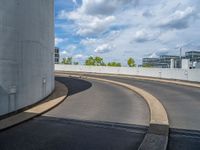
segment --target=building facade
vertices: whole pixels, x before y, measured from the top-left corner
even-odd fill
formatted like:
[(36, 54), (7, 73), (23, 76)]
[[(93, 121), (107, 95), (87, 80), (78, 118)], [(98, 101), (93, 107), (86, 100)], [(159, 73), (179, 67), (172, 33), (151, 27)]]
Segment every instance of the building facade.
[(54, 60), (55, 64), (59, 64), (60, 55), (59, 51), (60, 52), (59, 48), (57, 47), (55, 47), (55, 62)]
[(189, 51), (185, 53), (185, 58), (188, 59), (192, 62), (200, 62), (200, 51)]
[(54, 0), (1, 0), (0, 3), (0, 116), (10, 112), (12, 112), (37, 102), (42, 99), (48, 95), (53, 91), (54, 87), (54, 18)]
[(143, 58), (142, 63), (144, 64), (142, 65), (148, 64), (153, 66), (157, 64), (159, 62), (159, 58)]
[(171, 55), (161, 55), (160, 58), (159, 63), (164, 64), (162, 65), (166, 66), (161, 68), (170, 68), (171, 64), (171, 62), (175, 63), (173, 65), (174, 68), (181, 68), (181, 60), (179, 56)]
[(162, 55), (158, 58), (143, 58), (143, 66), (147, 66), (149, 65), (150, 67), (161, 68), (170, 68), (172, 58), (174, 61), (172, 62), (176, 63), (174, 65), (175, 68), (180, 68), (180, 58), (179, 56), (167, 55)]
[(187, 69), (199, 68), (200, 58), (200, 51), (189, 51), (184, 54), (186, 55), (182, 57), (173, 55), (162, 55), (158, 58), (143, 58), (143, 66), (148, 66), (158, 68), (183, 68), (181, 69), (189, 68)]

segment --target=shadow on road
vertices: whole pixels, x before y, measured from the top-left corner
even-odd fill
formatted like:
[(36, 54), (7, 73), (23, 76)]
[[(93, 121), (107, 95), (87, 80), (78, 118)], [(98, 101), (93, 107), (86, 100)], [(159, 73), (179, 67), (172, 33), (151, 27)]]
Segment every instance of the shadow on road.
[(58, 81), (59, 81), (63, 83), (67, 86), (69, 91), (68, 96), (70, 96), (80, 92), (82, 92), (92, 87), (92, 84), (89, 82), (81, 79), (68, 77), (58, 77), (58, 75), (55, 79)]
[(173, 129), (175, 128), (171, 129), (170, 130), (169, 139), (168, 143), (168, 147), (167, 150), (200, 150), (200, 131), (194, 130), (177, 129)]
[[(55, 117), (46, 116), (42, 116), (21, 124), (20, 124), (12, 128), (0, 132), (0, 150), (64, 150), (131, 150), (137, 150), (141, 143), (149, 127), (134, 125), (122, 124), (118, 124), (110, 122), (94, 122), (83, 120), (78, 120), (66, 119)], [(200, 150), (200, 131), (195, 131), (170, 129), (169, 141), (167, 150)], [(69, 89), (69, 96), (86, 90), (92, 87), (91, 83), (82, 79), (66, 77), (56, 77), (56, 80), (61, 82), (65, 84)], [(29, 112), (27, 115), (31, 115)]]
[(0, 132), (0, 149), (3, 150), (137, 150), (145, 135), (147, 127), (130, 125), (116, 124), (110, 123), (90, 122), (78, 120), (74, 120), (43, 116), (42, 116), (10, 129), (2, 132)]

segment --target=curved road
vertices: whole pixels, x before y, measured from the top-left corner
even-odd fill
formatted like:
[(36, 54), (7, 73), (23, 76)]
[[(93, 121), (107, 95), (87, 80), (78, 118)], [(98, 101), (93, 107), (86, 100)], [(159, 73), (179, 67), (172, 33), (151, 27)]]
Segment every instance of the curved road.
[(170, 83), (165, 83), (153, 81), (145, 80), (140, 80), (132, 78), (127, 78), (104, 76), (105, 77), (99, 76), (97, 77), (102, 78), (104, 78), (121, 82), (130, 84), (138, 87), (143, 89), (147, 91), (153, 95), (161, 101), (165, 108), (168, 114), (171, 129), (172, 128), (184, 129), (191, 130), (199, 130), (200, 132), (200, 116), (199, 118), (200, 110), (200, 89), (186, 86), (178, 85)]
[(100, 150), (104, 149), (121, 150), (137, 150), (145, 135), (149, 121), (149, 111), (146, 103), (141, 97), (131, 91), (119, 86), (114, 85), (93, 80), (85, 80), (74, 78), (60, 77), (56, 79), (67, 85), (69, 89), (69, 96), (64, 102), (54, 109), (39, 117), (0, 133), (0, 150), (14, 150), (44, 149), (53, 150), (58, 149), (81, 150)]
[[(149, 110), (147, 105), (145, 101), (141, 97), (129, 90), (120, 86), (93, 80), (84, 80), (69, 78), (57, 78), (57, 80), (62, 82), (66, 84), (70, 91), (69, 96), (66, 101), (65, 101), (59, 106), (53, 110), (44, 115), (48, 116), (62, 118), (82, 120), (100, 121), (105, 122), (123, 123), (128, 124), (143, 125), (148, 126), (149, 122)], [(84, 87), (90, 87), (86, 91), (74, 94), (73, 95), (74, 88), (79, 87), (79, 89), (81, 85), (83, 89)]]
[[(104, 149), (119, 150), (137, 150), (143, 139), (147, 130), (149, 119), (149, 113), (148, 108), (144, 100), (136, 94), (122, 87), (89, 79), (84, 79), (65, 77), (59, 77), (56, 79), (66, 84), (69, 88), (69, 98), (60, 105), (42, 116), (7, 130), (0, 133), (0, 150), (8, 150), (17, 149), (15, 150), (44, 149), (52, 150), (59, 149), (82, 150), (100, 150)], [(152, 81), (124, 78), (104, 76), (96, 76), (94, 77), (104, 78), (134, 85), (147, 91), (159, 99), (165, 107), (168, 113), (170, 121), (170, 132), (168, 146), (167, 150), (200, 150), (200, 144), (200, 89), (189, 87)]]

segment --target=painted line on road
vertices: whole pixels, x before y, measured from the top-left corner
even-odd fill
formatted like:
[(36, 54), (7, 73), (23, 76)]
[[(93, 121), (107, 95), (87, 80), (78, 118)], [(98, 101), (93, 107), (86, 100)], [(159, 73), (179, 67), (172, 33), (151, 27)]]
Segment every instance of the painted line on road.
[(169, 122), (168, 118), (167, 113), (164, 107), (158, 99), (149, 93), (144, 90), (134, 86), (120, 82), (111, 80), (94, 77), (87, 76), (60, 74), (55, 74), (59, 76), (62, 76), (73, 77), (97, 80), (100, 81), (109, 83), (121, 86), (126, 88), (132, 91), (137, 93), (144, 98), (148, 105), (150, 112), (150, 123), (148, 132), (145, 137), (139, 149), (142, 150), (150, 150), (148, 149), (155, 150), (165, 150), (167, 147), (168, 140), (169, 126)]
[(21, 123), (27, 121), (44, 113), (52, 109), (57, 106), (65, 100), (68, 94), (68, 89), (63, 83), (56, 81), (55, 88), (54, 92), (41, 103), (29, 109), (11, 116), (4, 119), (0, 120), (0, 131), (12, 127)]

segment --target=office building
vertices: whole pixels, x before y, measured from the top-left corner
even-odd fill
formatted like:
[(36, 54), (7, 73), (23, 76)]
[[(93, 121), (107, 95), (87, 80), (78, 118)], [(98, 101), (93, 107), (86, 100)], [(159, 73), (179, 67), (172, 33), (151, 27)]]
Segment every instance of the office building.
[(149, 64), (153, 65), (158, 63), (159, 62), (159, 58), (143, 58), (143, 64)]
[(59, 64), (60, 55), (59, 52), (60, 51), (58, 47), (55, 47), (55, 64)]
[(148, 66), (158, 68), (170, 68), (171, 61), (173, 60), (174, 65), (172, 66), (175, 68), (180, 68), (181, 66), (180, 58), (179, 56), (169, 55), (162, 55), (158, 58), (143, 58), (143, 66)]
[(159, 63), (164, 65), (163, 66), (162, 68), (170, 68), (171, 65), (172, 67), (171, 62), (175, 63), (173, 65), (174, 68), (181, 68), (181, 60), (179, 56), (171, 55), (161, 55), (159, 59)]
[(200, 62), (200, 51), (189, 51), (185, 53), (185, 57), (186, 59), (190, 59), (191, 62)]

